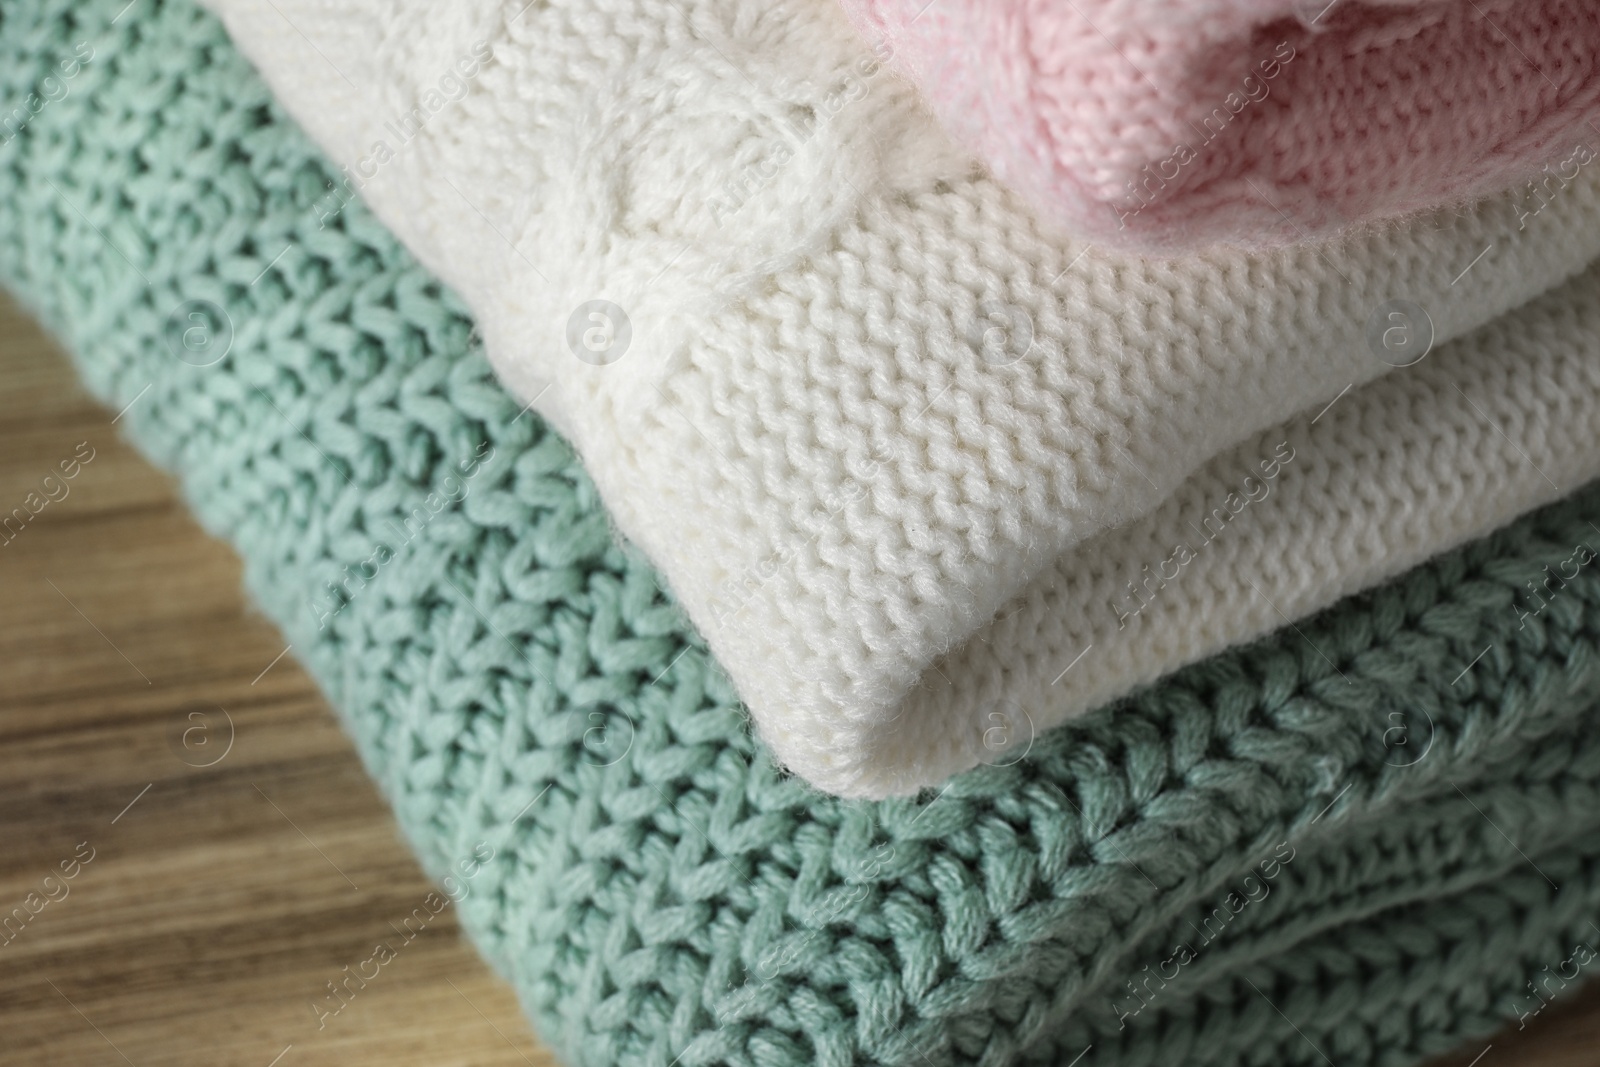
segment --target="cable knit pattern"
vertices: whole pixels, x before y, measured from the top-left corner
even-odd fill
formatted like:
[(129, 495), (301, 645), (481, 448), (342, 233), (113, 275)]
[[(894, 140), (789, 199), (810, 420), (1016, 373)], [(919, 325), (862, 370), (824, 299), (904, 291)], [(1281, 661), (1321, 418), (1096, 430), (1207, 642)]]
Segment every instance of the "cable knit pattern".
[[(1595, 487), (1247, 648), (1232, 650), (1042, 738), (1028, 761), (960, 776), (939, 796), (869, 803), (822, 797), (783, 775), (747, 729), (729, 687), (642, 559), (615, 544), (594, 490), (568, 446), (497, 386), (461, 308), (358, 203), (320, 230), (310, 209), (332, 172), (278, 109), (215, 22), (179, 0), (11, 0), (0, 39), (0, 99), (22, 99), (82, 41), (94, 56), (0, 153), (0, 274), (70, 346), (89, 385), (149, 455), (175, 471), (201, 522), (239, 548), (249, 588), (329, 694), (429, 871), (440, 878), (484, 840), (496, 848), (458, 908), (462, 926), (517, 988), (542, 1037), (572, 1067), (1011, 1067), (1078, 1062), (1080, 1067), (1406, 1067), (1535, 1006), (1526, 983), (1560, 966), (1600, 917), (1600, 723), (1600, 580), (1592, 563), (1571, 569), (1575, 544), (1599, 545), (1600, 489)], [(211, 300), (232, 322), (227, 351), (209, 337), (172, 341), (173, 314), (190, 300)], [(323, 620), (328, 584), (374, 557), (375, 543), (390, 546), (377, 576)], [(408, 537), (390, 528), (407, 523), (482, 449), (470, 486)], [(1165, 966), (1182, 939), (1198, 953), (1137, 1012), (1128, 985)], [(1550, 566), (1572, 577), (1533, 599)], [(1262, 897), (1229, 916), (1229, 893)], [(1192, 927), (1224, 930), (1203, 946)]]
[[(1172, 552), (1158, 511), (1205, 462), (1389, 369), (1365, 340), (1374, 313), (1397, 296), (1423, 306), (1442, 345), (1559, 284), (1600, 253), (1600, 167), (1587, 168), (1532, 218), (1513, 195), (1328, 242), (1251, 255), (1214, 251), (1176, 263), (1149, 263), (1039, 236), (1034, 217), (965, 158), (907, 90), (886, 78), (835, 7), (803, 0), (581, 0), (528, 6), (511, 0), (397, 4), (213, 1), (288, 110), (363, 182), (359, 194), (476, 312), (491, 360), (511, 387), (571, 437), (621, 528), (660, 567), (785, 766), (831, 793), (873, 797), (913, 792), (983, 760), (988, 696), (999, 693), (1042, 731), (1147, 677), (1281, 621), (1275, 610), (1242, 594), (1244, 576), (1264, 570), (1301, 613), (1510, 517), (1528, 496), (1525, 472), (1507, 472), (1487, 424), (1469, 436), (1489, 451), (1452, 460), (1459, 472), (1484, 463), (1507, 494), (1450, 511), (1436, 539), (1413, 546), (1405, 529), (1345, 527), (1364, 544), (1389, 544), (1395, 557), (1346, 571), (1316, 542), (1313, 586), (1253, 560), (1217, 600), (1194, 585), (1187, 640), (1159, 637), (1046, 687), (1115, 616), (1104, 596)], [(1120, 556), (1087, 600), (1064, 601), (1053, 575), (1108, 527), (1153, 522), (1158, 555)], [(399, 116), (475, 48), (489, 55), (456, 100), (397, 142)], [(978, 634), (1021, 597), (1063, 607), (1043, 630), (1012, 628), (1016, 644), (974, 648)], [(1400, 505), (1365, 512), (1380, 524), (1410, 514), (1412, 486), (1376, 452), (1360, 478)], [(1532, 387), (1521, 387), (1501, 417), (1531, 434)], [(1316, 529), (1352, 509), (1335, 494), (1301, 527)], [(940, 676), (938, 658), (988, 663), (982, 676)], [(598, 299), (616, 305), (611, 338), (589, 318)], [(1237, 454), (1197, 484), (1237, 483)], [(1557, 484), (1587, 475), (1569, 454)], [(576, 343), (594, 331), (602, 356)]]
[(1598, 154), (1572, 158), (1575, 143), (1600, 141), (1600, 10), (1583, 0), (1082, 0), (1067, 2), (1010, 0), (843, 0), (852, 20), (870, 41), (893, 41), (893, 66), (916, 83), (956, 139), (979, 154), (997, 178), (1021, 192), (1050, 224), (1100, 243), (1172, 253), (1214, 242), (1269, 245), (1495, 193), (1525, 181), (1530, 200), (1549, 178), (1587, 166)]

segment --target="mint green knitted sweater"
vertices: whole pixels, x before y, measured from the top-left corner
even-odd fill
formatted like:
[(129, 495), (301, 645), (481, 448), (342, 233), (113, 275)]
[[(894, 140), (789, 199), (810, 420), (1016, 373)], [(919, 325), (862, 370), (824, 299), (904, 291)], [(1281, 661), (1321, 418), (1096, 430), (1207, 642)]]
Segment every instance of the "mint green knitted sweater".
[(750, 734), (727, 685), (646, 564), (617, 543), (569, 447), (496, 387), (459, 306), (355, 203), (323, 228), (314, 207), (333, 177), (209, 18), (179, 0), (5, 0), (0, 28), (0, 101), (25, 113), (0, 129), (0, 277), (65, 341), (89, 384), (151, 458), (176, 472), (198, 517), (243, 556), (248, 586), (325, 688), (428, 871), (442, 879), (486, 842), (496, 850), (459, 906), (463, 927), (518, 991), (541, 1036), (573, 1067), (945, 1065), (1407, 1065), (1531, 1010), (1559, 991), (1549, 977), (1600, 929), (1600, 733), (1587, 709), (1600, 697), (1600, 582), (1588, 568), (1535, 603), (1527, 584), (1600, 537), (1600, 492), (1595, 488), (1271, 638), (1208, 661), (1036, 742), (1026, 761), (963, 775), (937, 796), (872, 804), (825, 798), (780, 775)]

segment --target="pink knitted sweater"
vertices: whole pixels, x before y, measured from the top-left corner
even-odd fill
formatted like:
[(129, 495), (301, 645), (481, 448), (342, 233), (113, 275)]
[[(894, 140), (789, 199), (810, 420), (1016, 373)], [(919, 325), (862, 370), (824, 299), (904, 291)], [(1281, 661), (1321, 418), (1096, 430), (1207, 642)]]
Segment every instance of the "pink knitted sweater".
[(1263, 246), (1489, 194), (1526, 181), (1530, 214), (1587, 159), (1574, 155), (1578, 139), (1600, 133), (1600, 4), (1589, 0), (943, 0), (842, 0), (856, 27), (916, 83), (943, 124), (1052, 224), (1105, 245), (1172, 253), (1219, 241)]

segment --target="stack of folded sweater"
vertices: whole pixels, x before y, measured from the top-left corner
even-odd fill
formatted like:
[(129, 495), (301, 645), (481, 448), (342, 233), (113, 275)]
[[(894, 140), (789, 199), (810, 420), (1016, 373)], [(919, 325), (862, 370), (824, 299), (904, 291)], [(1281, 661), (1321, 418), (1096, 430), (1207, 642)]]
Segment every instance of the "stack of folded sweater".
[[(1265, 2), (1239, 25), (1190, 0), (1135, 14), (1128, 4), (1041, 5), (1044, 34), (1004, 4), (947, 7), (885, 4), (861, 39), (829, 3), (609, 1), (522, 6), (467, 0), (449, 8), (289, 0), (268, 6), (212, 0), (282, 103), (345, 169), (317, 211), (320, 223), (358, 194), (471, 309), (502, 380), (572, 440), (620, 529), (660, 568), (783, 766), (827, 791), (856, 798), (908, 795), (996, 757), (984, 739), (1027, 739), (1189, 662), (1274, 629), (1553, 499), (1600, 471), (1588, 434), (1600, 413), (1600, 376), (1586, 353), (1600, 319), (1586, 267), (1600, 255), (1600, 167), (1584, 165), (1600, 81), (1600, 12), (1439, 2), (1347, 6), (1307, 28)], [(923, 73), (928, 49), (999, 77), (979, 42), (1033, 56), (1043, 41), (1094, 51), (1113, 70), (1149, 54), (1176, 80), (1069, 122), (1024, 111), (984, 121), (1007, 144), (1060, 128), (1117, 144), (1056, 153), (1077, 180), (1151, 151), (1217, 87), (1213, 66), (1237, 67), (1276, 34), (1305, 55), (1294, 71), (1345, 70), (1384, 89), (1353, 95), (1319, 81), (1236, 117), (1240, 129), (1267, 126), (1259, 153), (1214, 146), (1207, 159), (1236, 159), (1223, 176), (1202, 168), (1164, 195), (1203, 217), (1211, 193), (1242, 180), (1298, 227), (1281, 145), (1324, 128), (1331, 93), (1349, 131), (1290, 169), (1305, 178), (1344, 161), (1343, 141), (1374, 128), (1427, 156), (1431, 143), (1402, 132), (1420, 122), (1445, 144), (1409, 180), (1437, 204), (1457, 189), (1459, 152), (1476, 151), (1498, 194), (1262, 249), (1223, 244), (1156, 261), (1058, 233), (965, 152), (883, 60)], [(1092, 95), (1063, 77), (1060, 57), (1022, 64), (1023, 99)], [(1544, 72), (1508, 81), (1508, 101), (1482, 108), (1460, 86), (1507, 74), (1515, 47)], [(1504, 22), (1527, 40), (1468, 51)], [(1070, 65), (1093, 88), (1108, 78)]]
[[(201, 521), (239, 546), (251, 588), (328, 690), (428, 869), (441, 876), (481, 840), (497, 849), (461, 919), (564, 1060), (582, 1065), (1411, 1063), (1538, 1006), (1559, 990), (1533, 980), (1600, 935), (1599, 583), (1600, 476), (1600, 180), (1592, 63), (1600, 16), (1560, 3), (1206, 4), (930, 5), (735, 0), (213, 5), (277, 97), (189, 0), (27, 0), (6, 9), (0, 83), (26, 110), (0, 147), (0, 276), (56, 330), (144, 448), (178, 473)], [(1140, 212), (1102, 210), (1232, 73), (1274, 82), (1217, 140)], [(1372, 128), (1404, 159), (1386, 168), (1353, 151)], [(1492, 109), (1459, 88), (1488, 72), (1508, 88)]]

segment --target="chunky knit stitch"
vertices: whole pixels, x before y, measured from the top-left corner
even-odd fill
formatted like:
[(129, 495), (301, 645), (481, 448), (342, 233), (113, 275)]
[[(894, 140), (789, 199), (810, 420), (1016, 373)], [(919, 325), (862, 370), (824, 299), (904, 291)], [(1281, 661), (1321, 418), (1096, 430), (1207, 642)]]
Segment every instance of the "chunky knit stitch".
[[(1081, 1066), (1411, 1064), (1531, 1008), (1527, 983), (1592, 939), (1600, 905), (1600, 728), (1587, 708), (1600, 696), (1600, 583), (1592, 566), (1566, 567), (1578, 542), (1600, 547), (1598, 487), (1250, 647), (1225, 654), (1041, 739), (1027, 761), (961, 776), (941, 796), (867, 804), (822, 797), (783, 775), (749, 734), (726, 682), (640, 558), (614, 544), (592, 486), (565, 444), (496, 385), (461, 309), (358, 204), (322, 230), (309, 211), (331, 171), (281, 113), (215, 23), (182, 0), (147, 0), (114, 23), (123, 0), (11, 0), (0, 40), (0, 94), (16, 99), (83, 40), (96, 49), (71, 89), (0, 151), (0, 274), (69, 345), (87, 381), (150, 457), (173, 469), (203, 524), (239, 548), (249, 588), (326, 690), (427, 868), (439, 877), (483, 840), (497, 851), (459, 907), (462, 925), (519, 992), (542, 1037), (573, 1067), (1066, 1064), (1086, 1050)], [(1133, 1016), (1130, 989), (1209, 922), (1227, 927)], [(212, 301), (233, 324), (226, 352), (216, 332), (173, 341), (173, 312), (192, 300)], [(378, 555), (378, 576), (329, 614), (328, 585)], [(1284, 841), (1270, 894), (1223, 920), (1229, 894), (1255, 894)], [(1548, 565), (1573, 577), (1534, 600)], [(487, 443), (464, 492), (460, 467)]]
[[(1526, 182), (1528, 196), (1600, 156), (1600, 11), (1582, 0), (1185, 0), (1026, 2), (1019, 0), (844, 0), (844, 7), (870, 41), (893, 40), (893, 66), (911, 77), (950, 130), (1055, 225), (1098, 242), (1172, 253), (1213, 241), (1276, 244), (1358, 223), (1468, 200)], [(1571, 156), (1578, 143), (1591, 145), (1586, 156)]]
[[(1041, 732), (1164, 671), (1281, 623), (1487, 529), (1599, 472), (1587, 432), (1596, 424), (1589, 323), (1562, 301), (1497, 336), (1433, 354), (1429, 365), (1399, 395), (1349, 403), (1316, 437), (1341, 446), (1284, 478), (1312, 480), (1240, 526), (1281, 525), (1265, 542), (1234, 539), (1124, 632), (1120, 605), (1256, 467), (1261, 449), (1298, 436), (1327, 403), (1389, 371), (1368, 336), (1393, 298), (1420, 304), (1441, 347), (1567, 279), (1600, 254), (1600, 167), (1587, 167), (1531, 219), (1513, 195), (1345, 237), (1256, 255), (1219, 251), (1158, 265), (1039, 235), (1033, 215), (971, 164), (905, 88), (886, 78), (835, 7), (810, 0), (580, 0), (528, 6), (517, 0), (467, 0), (453, 4), (212, 0), (285, 105), (360, 182), (360, 196), (476, 312), (490, 358), (513, 389), (571, 437), (621, 529), (656, 562), (785, 766), (828, 792), (869, 797), (911, 794), (982, 761), (996, 700)], [(1438, 513), (1418, 516), (1413, 473), (1446, 470)], [(1558, 388), (1484, 367), (1562, 364)], [(1540, 427), (1571, 387), (1573, 421), (1546, 443)], [(1281, 547), (1309, 530), (1308, 567), (1289, 566)], [(1403, 415), (1426, 407), (1441, 415), (1413, 429)], [(1020, 603), (1038, 610), (1000, 622)]]

